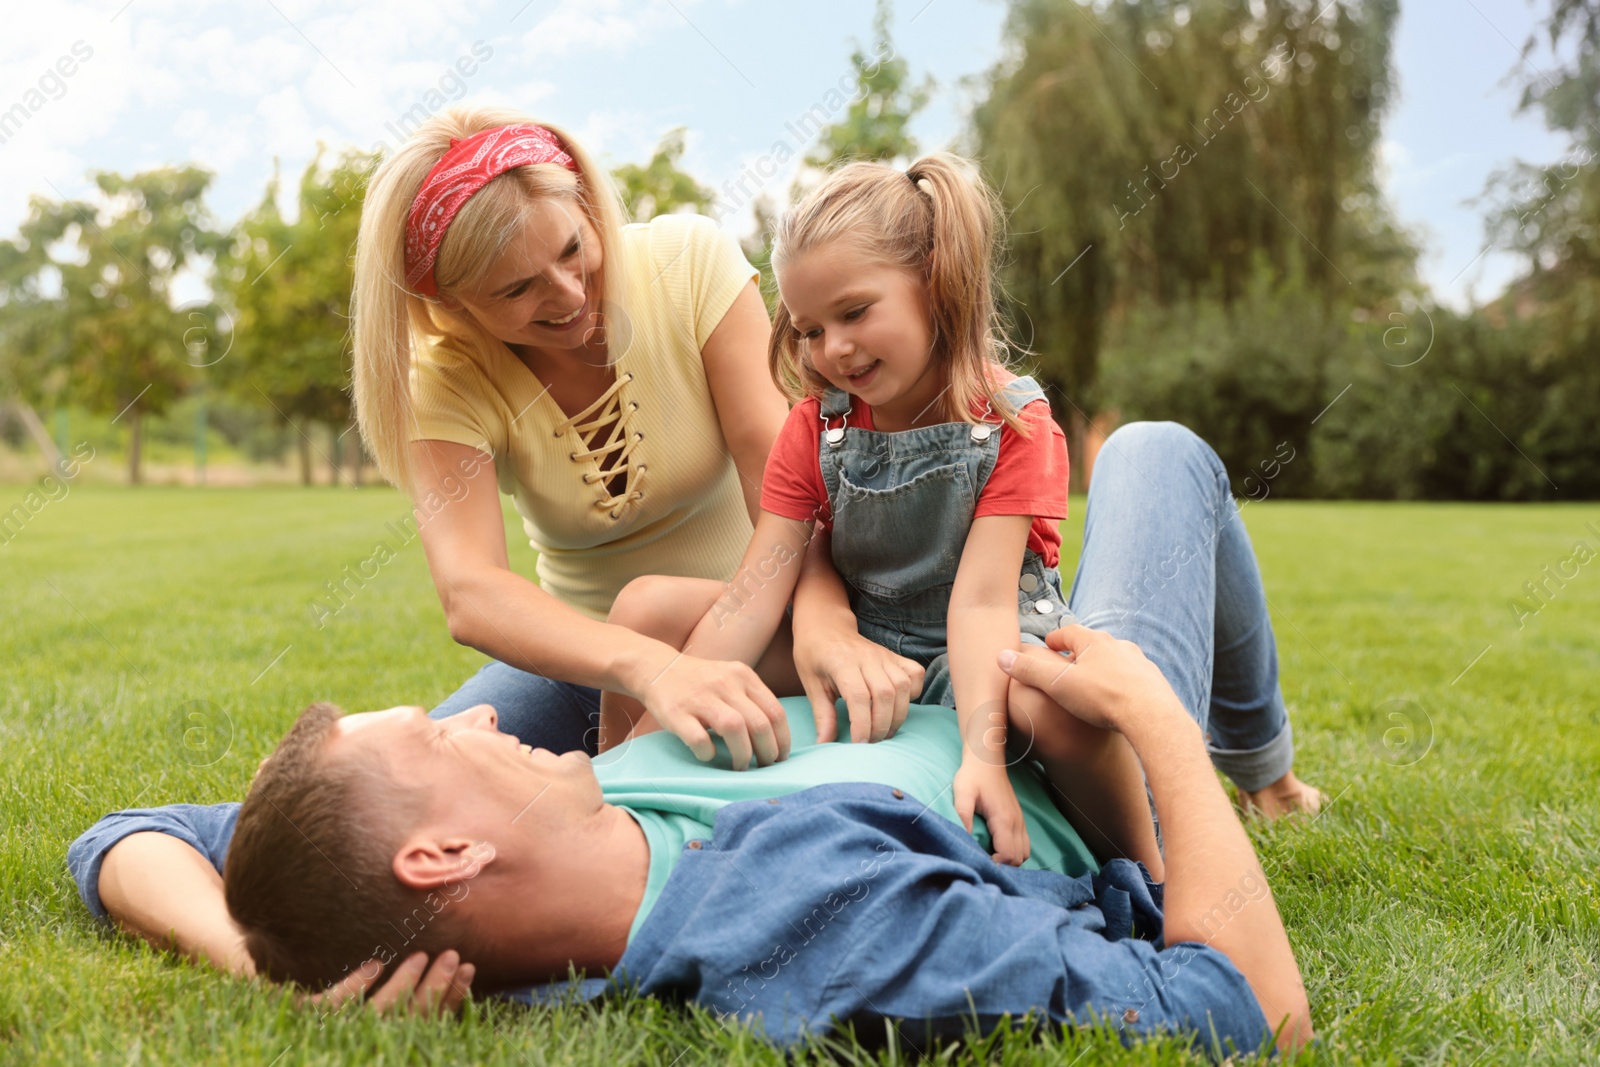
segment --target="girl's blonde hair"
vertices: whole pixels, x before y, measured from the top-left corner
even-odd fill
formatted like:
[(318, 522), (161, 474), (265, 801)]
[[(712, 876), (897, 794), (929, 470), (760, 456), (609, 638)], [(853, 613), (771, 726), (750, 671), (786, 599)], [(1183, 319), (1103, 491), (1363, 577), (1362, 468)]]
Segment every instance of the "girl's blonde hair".
[[(938, 152), (917, 160), (904, 172), (878, 162), (850, 162), (831, 173), (816, 190), (782, 216), (776, 228), (771, 260), (775, 274), (807, 250), (845, 240), (873, 259), (911, 272), (926, 284), (931, 310), (934, 359), (949, 383), (941, 398), (944, 421), (979, 422), (985, 402), (1011, 427), (1027, 434), (1014, 409), (997, 386), (992, 371), (1003, 364), (1009, 344), (995, 308), (993, 272), (999, 213), (999, 200), (963, 158)], [(822, 395), (830, 385), (811, 364), (780, 293), (769, 348), (769, 369), (777, 385), (793, 400)]]
[[(517, 112), (494, 108), (460, 107), (446, 109), (426, 120), (400, 148), (375, 168), (367, 189), (358, 233), (353, 298), (353, 393), (360, 430), (383, 475), (410, 495), (412, 489), (409, 434), (414, 424), (410, 371), (414, 352), (446, 338), (461, 342), (466, 352), (479, 353), (500, 343), (464, 312), (455, 313), (406, 289), (405, 238), (410, 207), (426, 176), (455, 140), (500, 126), (534, 122)], [(434, 271), (440, 293), (478, 284), (518, 233), (529, 204), (547, 197), (564, 197), (578, 206), (599, 235), (603, 257), (604, 308), (616, 308), (623, 288), (621, 250), (622, 210), (612, 179), (569, 135), (547, 123), (537, 123), (549, 130), (578, 166), (578, 174), (555, 162), (514, 168), (492, 179), (457, 212), (441, 244)]]

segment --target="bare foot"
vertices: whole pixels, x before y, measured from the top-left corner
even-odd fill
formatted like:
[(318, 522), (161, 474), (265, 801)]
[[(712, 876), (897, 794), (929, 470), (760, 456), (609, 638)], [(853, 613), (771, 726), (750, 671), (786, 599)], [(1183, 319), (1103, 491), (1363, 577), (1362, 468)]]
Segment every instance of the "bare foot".
[(1246, 815), (1256, 815), (1272, 820), (1298, 812), (1315, 815), (1327, 801), (1326, 795), (1314, 787), (1297, 779), (1291, 770), (1277, 781), (1257, 791), (1249, 792), (1239, 789), (1239, 805)]

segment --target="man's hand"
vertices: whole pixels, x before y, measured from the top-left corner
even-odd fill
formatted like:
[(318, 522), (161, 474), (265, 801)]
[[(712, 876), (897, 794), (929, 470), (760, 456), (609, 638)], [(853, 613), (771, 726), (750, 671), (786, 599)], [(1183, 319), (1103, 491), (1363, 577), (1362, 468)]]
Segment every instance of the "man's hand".
[(861, 636), (854, 628), (818, 632), (814, 627), (803, 636), (797, 629), (794, 644), (795, 666), (813, 710), (819, 744), (837, 739), (837, 698), (846, 700), (853, 743), (876, 742), (894, 735), (906, 719), (911, 698), (921, 693), (925, 670), (921, 665)]
[(1090, 725), (1126, 733), (1132, 717), (1175, 711), (1188, 717), (1162, 672), (1135, 644), (1074, 623), (1051, 632), (1046, 639), (1050, 648), (1068, 654), (1057, 663), (1041, 657), (1022, 656), (1008, 649), (998, 653), (999, 665), (1014, 679), (1044, 692), (1062, 707)]
[[(474, 964), (461, 962), (455, 950), (446, 950), (435, 959), (430, 968), (426, 953), (416, 953), (404, 961), (391, 976), (365, 1003), (379, 1014), (418, 1014), (426, 1016), (457, 1013), (468, 994), (475, 972)], [(305, 997), (302, 1002), (326, 1008), (330, 1014), (339, 1012), (348, 1003), (361, 1001), (383, 970), (379, 960), (370, 960), (325, 992)]]
[(781, 704), (752, 668), (743, 663), (708, 660), (681, 654), (669, 662), (641, 693), (642, 702), (661, 725), (682, 739), (700, 761), (710, 761), (716, 754), (710, 733), (719, 734), (728, 746), (734, 770), (745, 770), (754, 758), (757, 766), (765, 766), (787, 757), (791, 745), (787, 717)]
[(953, 793), (954, 806), (967, 831), (972, 833), (974, 813), (983, 814), (992, 839), (993, 858), (996, 862), (1018, 866), (1029, 857), (1030, 847), (1025, 820), (1004, 765), (989, 763), (977, 758), (964, 759), (954, 778)]

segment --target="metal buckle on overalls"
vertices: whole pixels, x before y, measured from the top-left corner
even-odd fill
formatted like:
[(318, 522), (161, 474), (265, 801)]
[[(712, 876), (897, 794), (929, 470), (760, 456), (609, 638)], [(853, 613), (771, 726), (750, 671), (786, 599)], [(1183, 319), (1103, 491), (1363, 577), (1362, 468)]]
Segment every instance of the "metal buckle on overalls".
[[(994, 431), (995, 426), (986, 422), (981, 422), (972, 426), (970, 433), (972, 440), (979, 443), (987, 441)], [(995, 415), (992, 403), (987, 403), (985, 417), (990, 417)]]
[(831, 448), (841, 444), (845, 436), (845, 427), (847, 418), (853, 409), (853, 405), (840, 416), (841, 422), (840, 427), (828, 428), (830, 417), (825, 411), (819, 410), (819, 414), (824, 430), (823, 438)]

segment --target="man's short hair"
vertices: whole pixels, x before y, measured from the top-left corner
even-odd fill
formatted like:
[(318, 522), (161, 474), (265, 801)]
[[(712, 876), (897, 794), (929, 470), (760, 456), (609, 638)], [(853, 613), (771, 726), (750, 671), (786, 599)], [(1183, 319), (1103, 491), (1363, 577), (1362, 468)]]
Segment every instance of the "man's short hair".
[(368, 961), (378, 959), (386, 970), (415, 951), (437, 952), (449, 947), (441, 895), (406, 888), (393, 873), (392, 860), (402, 841), (406, 815), (416, 807), (391, 782), (386, 761), (377, 755), (333, 754), (328, 751), (343, 710), (326, 702), (307, 707), (257, 775), (241, 808), (225, 865), (224, 890), (228, 909), (245, 934), (247, 948), (258, 972), (280, 982), (291, 981), (313, 990), (325, 989)]

